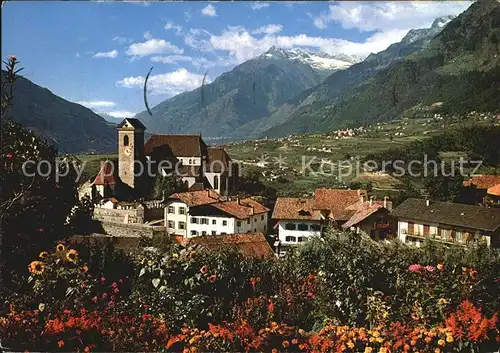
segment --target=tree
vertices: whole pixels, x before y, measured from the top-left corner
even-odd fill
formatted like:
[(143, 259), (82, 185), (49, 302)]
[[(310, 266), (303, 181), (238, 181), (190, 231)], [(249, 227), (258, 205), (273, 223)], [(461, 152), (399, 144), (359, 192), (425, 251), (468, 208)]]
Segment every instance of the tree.
[(152, 193), (152, 199), (158, 199), (169, 196), (176, 192), (186, 191), (186, 187), (179, 178), (173, 175), (167, 176), (157, 175), (154, 185)]
[[(35, 257), (54, 242), (69, 235), (71, 231), (65, 222), (77, 200), (76, 172), (71, 158), (58, 159), (56, 150), (45, 141), (13, 121), (2, 121), (1, 129), (2, 133), (0, 169), (0, 211), (2, 246), (0, 265), (4, 287), (12, 285), (18, 275), (26, 273), (26, 261)], [(13, 100), (12, 91), (16, 76), (18, 60), (12, 55), (6, 65), (7, 73), (2, 74), (2, 87), (2, 112), (9, 107)]]

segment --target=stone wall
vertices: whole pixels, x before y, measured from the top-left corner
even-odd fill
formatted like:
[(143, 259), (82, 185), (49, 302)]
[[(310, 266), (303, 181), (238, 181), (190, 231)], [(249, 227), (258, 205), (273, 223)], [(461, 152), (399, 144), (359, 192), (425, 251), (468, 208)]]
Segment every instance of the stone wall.
[(144, 223), (145, 215), (145, 210), (140, 208), (134, 209), (113, 209), (97, 208), (97, 206), (94, 210), (94, 219), (104, 222), (109, 222), (127, 224), (140, 224)]
[(101, 221), (101, 225), (102, 229), (106, 234), (119, 237), (144, 237), (151, 238), (155, 235), (166, 235), (166, 228), (163, 226), (148, 226), (141, 224), (127, 224)]

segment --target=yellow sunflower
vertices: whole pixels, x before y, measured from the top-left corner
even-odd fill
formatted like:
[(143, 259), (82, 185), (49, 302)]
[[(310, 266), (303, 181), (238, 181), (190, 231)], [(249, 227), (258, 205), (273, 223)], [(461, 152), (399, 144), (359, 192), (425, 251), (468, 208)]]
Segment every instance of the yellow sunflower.
[(66, 259), (71, 262), (75, 263), (77, 261), (78, 253), (76, 250), (72, 249), (69, 249), (66, 255)]
[(28, 267), (30, 273), (37, 275), (41, 275), (43, 273), (44, 269), (44, 264), (40, 261), (32, 261)]
[(59, 243), (56, 247), (56, 250), (59, 252), (61, 252), (65, 250), (65, 246), (64, 245), (60, 243), (60, 245)]
[(40, 253), (39, 256), (41, 259), (46, 259), (49, 255), (47, 251), (44, 251)]

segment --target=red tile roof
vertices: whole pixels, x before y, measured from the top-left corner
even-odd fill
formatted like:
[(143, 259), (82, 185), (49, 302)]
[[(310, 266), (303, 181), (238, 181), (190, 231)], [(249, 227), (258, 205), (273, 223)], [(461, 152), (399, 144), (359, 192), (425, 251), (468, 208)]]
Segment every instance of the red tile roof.
[(203, 190), (199, 191), (192, 191), (172, 194), (169, 199), (178, 199), (180, 200), (189, 206), (196, 206), (217, 203), (220, 199), (220, 195), (213, 190)]
[(314, 209), (314, 200), (310, 199), (291, 198), (279, 197), (276, 201), (272, 216), (273, 219), (305, 220), (320, 220), (321, 216), (320, 211)]
[(321, 189), (316, 189), (314, 197), (314, 208), (318, 210), (327, 211), (329, 216), (327, 217), (338, 220), (348, 220), (353, 213), (348, 211), (351, 211), (345, 209), (349, 206), (361, 202), (361, 196), (363, 196), (366, 201), (367, 194), (365, 190), (357, 190), (335, 189), (319, 188)]
[(487, 189), (487, 194), (496, 196), (500, 196), (500, 184), (498, 184), (496, 185), (491, 187)]
[(463, 182), (464, 187), (465, 186), (469, 186), (474, 185), (476, 188), (481, 189), (487, 189), (494, 186), (498, 184), (500, 184), (500, 175), (475, 175), (477, 176), (472, 176), (472, 178), (468, 180)]
[(383, 203), (378, 202), (374, 202), (371, 206), (369, 202), (364, 202), (363, 204), (359, 204), (356, 211), (348, 221), (341, 226), (347, 228), (354, 226), (380, 210), (384, 209)]
[(109, 186), (117, 184), (113, 175), (115, 171), (114, 168), (113, 164), (110, 163), (112, 162), (106, 161), (101, 168), (95, 179), (93, 183), (95, 185), (100, 185)]
[(245, 198), (245, 199), (229, 201), (224, 201), (212, 204), (211, 206), (223, 211), (239, 219), (245, 219), (251, 216), (264, 213), (270, 210), (264, 206), (251, 198)]
[(151, 155), (155, 149), (167, 145), (176, 157), (201, 157), (207, 154), (207, 147), (200, 135), (153, 135), (146, 143), (144, 147), (145, 153), (147, 155)]
[(267, 241), (265, 237), (262, 233), (249, 233), (247, 234), (215, 235), (200, 236), (191, 238), (186, 242), (188, 246), (198, 245), (209, 250), (216, 250), (224, 248), (226, 246), (233, 247), (247, 257), (256, 258), (264, 258), (268, 259), (275, 258), (274, 252)]

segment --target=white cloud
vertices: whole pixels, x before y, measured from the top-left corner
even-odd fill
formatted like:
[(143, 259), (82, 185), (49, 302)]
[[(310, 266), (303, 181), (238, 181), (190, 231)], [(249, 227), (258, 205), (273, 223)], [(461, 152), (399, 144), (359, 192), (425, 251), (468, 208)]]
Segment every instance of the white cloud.
[(282, 31), (283, 27), (282, 25), (272, 24), (268, 24), (270, 25), (263, 26), (257, 29), (252, 31), (252, 34), (273, 34)]
[(217, 15), (215, 7), (211, 4), (209, 4), (201, 10), (201, 13), (205, 16), (213, 17)]
[(101, 101), (93, 100), (91, 101), (77, 101), (76, 103), (84, 106), (90, 108), (95, 108), (112, 107), (116, 106), (116, 103), (111, 101)]
[(257, 10), (269, 7), (270, 6), (269, 3), (263, 2), (253, 2), (250, 6), (252, 10)]
[(153, 38), (150, 32), (151, 31), (146, 31), (143, 36), (144, 36), (145, 41), (146, 40), (149, 40)]
[(108, 115), (115, 118), (130, 118), (135, 116), (136, 114), (132, 112), (128, 111), (120, 110), (116, 110), (118, 111), (112, 111), (105, 113)]
[(164, 27), (164, 28), (166, 31), (170, 30), (174, 30), (177, 32), (174, 34), (178, 35), (181, 35), (182, 33), (183, 27), (179, 25), (175, 25), (174, 23), (170, 22), (168, 22)]
[(192, 16), (189, 12), (185, 11), (187, 12), (184, 12), (184, 14), (185, 22), (189, 22), (191, 20)]
[(136, 56), (141, 57), (153, 54), (169, 53), (178, 54), (183, 54), (183, 49), (177, 47), (169, 42), (162, 39), (150, 39), (145, 42), (139, 43), (134, 43), (130, 45), (126, 53), (131, 56)]
[(110, 50), (112, 51), (104, 52), (99, 52), (93, 55), (93, 58), (116, 58), (118, 55), (118, 51), (116, 50)]
[(112, 40), (118, 42), (120, 44), (122, 44), (130, 42), (130, 40), (124, 37), (120, 36), (116, 36), (112, 38)]
[(363, 31), (386, 31), (396, 29), (408, 29), (429, 27), (436, 17), (448, 15), (457, 15), (469, 7), (473, 3), (470, 1), (444, 1), (434, 2), (416, 1), (410, 2), (406, 1), (400, 2), (356, 2), (338, 2), (329, 6), (329, 10), (316, 17), (313, 22), (316, 27), (321, 28), (326, 28), (329, 22), (333, 22), (340, 23), (345, 29), (350, 29), (354, 28)]
[[(185, 69), (184, 67), (172, 72), (149, 76), (148, 87), (152, 94), (160, 94), (170, 96), (174, 96), (183, 92), (193, 90), (201, 86), (203, 79), (203, 75), (192, 73)], [(140, 76), (135, 77), (127, 77), (117, 82), (117, 85), (126, 88), (142, 88), (146, 77)], [(210, 82), (207, 78), (206, 83)]]
[(192, 62), (193, 58), (189, 56), (177, 55), (173, 55), (171, 56), (155, 56), (151, 58), (151, 61), (156, 62), (164, 63), (167, 64), (171, 64), (181, 62)]

